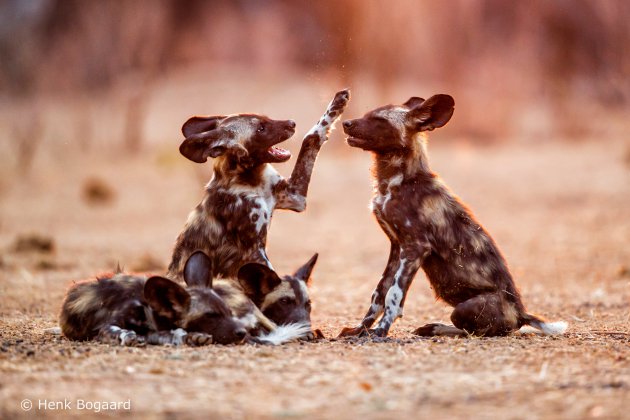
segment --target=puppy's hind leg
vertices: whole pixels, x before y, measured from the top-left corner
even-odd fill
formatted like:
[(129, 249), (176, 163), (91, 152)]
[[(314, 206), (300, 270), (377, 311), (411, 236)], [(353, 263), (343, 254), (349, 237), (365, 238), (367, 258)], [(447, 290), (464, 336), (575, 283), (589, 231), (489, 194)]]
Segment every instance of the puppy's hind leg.
[(504, 336), (516, 330), (520, 327), (519, 322), (520, 312), (514, 303), (509, 301), (499, 293), (486, 293), (471, 298), (457, 305), (451, 315), (451, 320), (455, 326), (477, 336)]
[(483, 336), (504, 336), (519, 328), (519, 312), (513, 303), (508, 301), (497, 293), (489, 293), (476, 296), (458, 304), (450, 316), (454, 326), (449, 326), (441, 324), (428, 324), (415, 330), (414, 334), (422, 336), (456, 336), (463, 337), (468, 335)]
[(453, 326), (437, 323), (431, 323), (418, 328), (411, 333), (415, 335), (428, 337), (431, 336), (439, 336), (460, 337), (464, 337), (469, 336), (467, 332)]

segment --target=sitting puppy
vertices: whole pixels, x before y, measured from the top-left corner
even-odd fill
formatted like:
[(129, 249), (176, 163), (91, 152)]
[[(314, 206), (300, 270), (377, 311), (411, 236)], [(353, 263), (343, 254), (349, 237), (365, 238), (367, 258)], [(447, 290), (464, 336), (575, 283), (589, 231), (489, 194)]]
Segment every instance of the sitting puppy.
[[(76, 284), (69, 290), (62, 306), (60, 324), (63, 335), (73, 340), (94, 340), (126, 346), (146, 344), (203, 345), (212, 343), (225, 344), (247, 342), (279, 344), (310, 335), (310, 313), (301, 323), (288, 323), (287, 319), (277, 318), (280, 322), (289, 324), (278, 327), (261, 313), (258, 309), (241, 291), (235, 290), (222, 281), (214, 287), (208, 268), (208, 257), (200, 253), (194, 253), (186, 264), (184, 276), (187, 287), (183, 287), (168, 279), (156, 276), (148, 278), (120, 273)], [(256, 279), (262, 287), (268, 287), (272, 280), (264, 283), (257, 263), (242, 267), (242, 276), (255, 283)], [(222, 296), (228, 294), (232, 297), (227, 302)], [(251, 293), (260, 294), (256, 289)], [(249, 336), (248, 332), (257, 336)]]
[(548, 334), (562, 333), (566, 328), (566, 322), (548, 323), (526, 312), (506, 263), (493, 239), (475, 219), (471, 212), (444, 184), (429, 168), (424, 133), (443, 126), (450, 120), (454, 110), (454, 99), (447, 95), (436, 95), (426, 100), (414, 96), (401, 106), (383, 106), (368, 113), (362, 118), (346, 121), (342, 124), (350, 146), (372, 152), (374, 156), (375, 194), (372, 203), (374, 215), (391, 242), (389, 259), (381, 279), (372, 296), (371, 305), (361, 324), (355, 328), (343, 328), (341, 336), (364, 334), (382, 314), (376, 329), (371, 332), (378, 336), (386, 336), (393, 322), (400, 317), (408, 289), (418, 269), (422, 267), (438, 298), (455, 307), (450, 319), (456, 327), (430, 323), (417, 329), (416, 334), (426, 336), (438, 335), (461, 336), (472, 334), (482, 336), (499, 336), (508, 334), (524, 325), (529, 325)]
[(169, 268), (169, 278), (181, 279), (184, 268), (184, 263), (193, 252), (201, 249), (210, 257), (213, 277), (234, 278), (242, 264), (249, 262), (257, 262), (272, 268), (265, 251), (268, 227), (274, 209), (287, 209), (300, 212), (305, 209), (307, 191), (317, 154), (326, 140), (334, 123), (341, 115), (349, 99), (349, 91), (345, 90), (337, 93), (320, 120), (305, 137), (296, 163), (289, 181), (285, 180), (270, 164), (288, 161), (290, 152), (274, 146), (294, 135), (295, 127), (294, 121), (276, 121), (263, 116), (248, 114), (226, 116), (192, 117), (181, 128), (186, 138), (180, 147), (180, 152), (189, 159), (198, 163), (206, 162), (208, 157), (214, 158), (212, 179), (207, 186), (204, 198), (189, 216), (184, 229), (177, 238)]

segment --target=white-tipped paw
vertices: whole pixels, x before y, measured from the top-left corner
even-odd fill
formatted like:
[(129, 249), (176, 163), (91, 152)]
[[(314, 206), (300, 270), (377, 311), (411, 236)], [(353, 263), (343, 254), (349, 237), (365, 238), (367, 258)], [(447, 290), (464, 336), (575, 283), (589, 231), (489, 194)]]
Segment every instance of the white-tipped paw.
[(119, 335), (120, 346), (135, 346), (144, 344), (144, 340), (140, 337), (134, 331), (130, 330), (122, 330)]
[(184, 341), (188, 333), (183, 329), (179, 328), (171, 331), (172, 335), (172, 339), (171, 344), (178, 346), (184, 344)]

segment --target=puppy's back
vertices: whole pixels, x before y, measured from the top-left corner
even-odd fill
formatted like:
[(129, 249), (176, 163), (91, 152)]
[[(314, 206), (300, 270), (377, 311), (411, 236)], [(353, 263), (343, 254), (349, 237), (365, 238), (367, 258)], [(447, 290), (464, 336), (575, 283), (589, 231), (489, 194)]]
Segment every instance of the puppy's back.
[(144, 304), (143, 289), (146, 278), (141, 276), (132, 276), (121, 274), (100, 277), (94, 280), (83, 281), (75, 284), (69, 289), (62, 305), (60, 317), (60, 327), (65, 336), (73, 340), (91, 340), (99, 333), (100, 328), (113, 322), (124, 320), (125, 316), (129, 317), (129, 314), (122, 314), (135, 307), (136, 316), (130, 318), (131, 321), (142, 322), (133, 318), (144, 318)]

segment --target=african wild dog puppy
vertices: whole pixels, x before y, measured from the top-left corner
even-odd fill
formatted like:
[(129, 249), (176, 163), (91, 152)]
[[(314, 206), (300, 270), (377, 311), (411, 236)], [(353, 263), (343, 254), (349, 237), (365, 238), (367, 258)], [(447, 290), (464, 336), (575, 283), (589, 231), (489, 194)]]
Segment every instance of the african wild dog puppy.
[[(201, 280), (193, 275), (185, 274), (186, 288), (164, 277), (155, 276), (148, 278), (144, 276), (117, 273), (88, 281), (77, 283), (70, 288), (63, 303), (60, 318), (61, 330), (66, 337), (73, 340), (93, 340), (125, 346), (143, 344), (205, 345), (212, 343), (227, 344), (241, 342), (246, 337), (247, 331), (244, 326), (233, 314), (222, 298), (212, 288), (212, 284), (205, 279)], [(194, 260), (185, 267), (189, 274), (194, 270)]]
[(414, 96), (401, 106), (383, 106), (368, 113), (362, 118), (346, 121), (342, 124), (350, 146), (372, 152), (374, 156), (375, 194), (372, 203), (374, 215), (391, 242), (389, 259), (381, 279), (373, 293), (370, 307), (359, 327), (342, 329), (341, 336), (364, 334), (382, 314), (376, 329), (369, 332), (379, 336), (386, 336), (393, 322), (400, 317), (408, 289), (418, 269), (422, 267), (437, 296), (455, 308), (450, 318), (456, 327), (430, 323), (417, 329), (414, 334), (426, 336), (437, 335), (463, 336), (467, 334), (486, 336), (506, 335), (524, 325), (530, 325), (548, 334), (564, 332), (567, 323), (547, 323), (527, 313), (506, 263), (493, 239), (475, 219), (471, 212), (442, 182), (428, 167), (425, 132), (444, 126), (450, 119), (454, 110), (454, 99), (448, 95), (436, 95), (426, 100)]
[(307, 192), (313, 168), (318, 152), (326, 140), (334, 123), (341, 115), (349, 99), (349, 90), (344, 90), (337, 93), (320, 120), (305, 136), (297, 161), (290, 178), (286, 181), (270, 164), (284, 162), (290, 158), (290, 152), (274, 146), (294, 135), (295, 123), (291, 121), (276, 121), (263, 116), (247, 114), (226, 116), (192, 117), (181, 128), (186, 138), (180, 147), (180, 153), (194, 162), (203, 163), (210, 157), (214, 158), (212, 179), (206, 187), (206, 193), (200, 204), (191, 213), (185, 226), (176, 241), (169, 269), (169, 277), (180, 280), (186, 259), (197, 250), (202, 250), (211, 258), (214, 277), (234, 278), (242, 264), (249, 262), (257, 262), (272, 268), (265, 250), (268, 226), (274, 209), (287, 209), (299, 212), (305, 210)]
[[(252, 338), (246, 341), (264, 343), (279, 344), (299, 338), (313, 338), (310, 321), (311, 305), (307, 287), (317, 258), (317, 253), (292, 275), (281, 278), (265, 264), (249, 263), (240, 268), (236, 279), (213, 279), (212, 285), (217, 294), (225, 301), (234, 315), (245, 327)], [(201, 251), (196, 251), (189, 259), (185, 274), (189, 277), (193, 276), (202, 279), (211, 279), (212, 263), (208, 256)]]
[[(213, 281), (210, 266), (210, 259), (199, 250), (189, 258), (184, 269), (185, 288), (170, 280), (159, 276), (149, 277), (119, 273), (91, 281), (78, 283), (70, 289), (63, 304), (60, 319), (61, 329), (65, 336), (74, 340), (88, 340), (95, 339), (102, 342), (124, 345), (153, 344), (175, 344), (203, 345), (212, 343), (227, 344), (242, 342), (269, 344), (279, 344), (306, 337), (310, 334), (310, 301), (303, 303), (293, 312), (281, 314), (270, 314), (271, 319), (267, 318), (247, 296), (237, 282), (220, 279)], [(257, 263), (251, 263), (243, 266), (239, 272), (239, 281), (247, 285), (250, 296), (266, 298), (265, 294), (285, 295), (278, 276), (267, 267)], [(292, 277), (286, 278), (282, 283), (306, 282), (317, 258), (313, 258)], [(308, 314), (299, 309), (305, 306), (309, 308)], [(272, 296), (270, 300), (274, 302), (278, 300)]]

